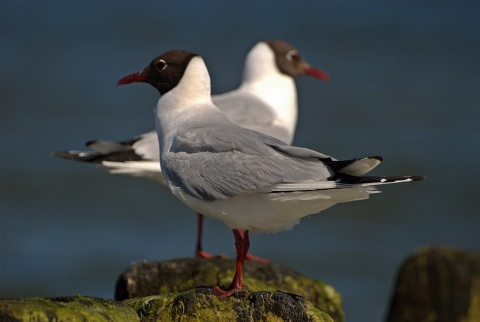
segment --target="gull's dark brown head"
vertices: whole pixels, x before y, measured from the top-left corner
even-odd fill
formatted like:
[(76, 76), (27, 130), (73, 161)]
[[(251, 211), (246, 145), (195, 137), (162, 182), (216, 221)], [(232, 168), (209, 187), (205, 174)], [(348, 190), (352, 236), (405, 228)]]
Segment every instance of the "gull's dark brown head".
[(294, 78), (304, 75), (308, 75), (325, 81), (329, 81), (329, 76), (324, 72), (320, 70), (309, 65), (299, 53), (298, 49), (287, 43), (283, 41), (279, 40), (268, 40), (264, 42), (271, 48), (274, 53), (277, 66), (281, 72)]
[(166, 93), (178, 85), (184, 74), (192, 58), (199, 55), (183, 50), (172, 50), (158, 56), (145, 68), (141, 71), (124, 77), (118, 81), (117, 85), (129, 84), (135, 82), (144, 82), (149, 84), (156, 88), (160, 93), (162, 95)]

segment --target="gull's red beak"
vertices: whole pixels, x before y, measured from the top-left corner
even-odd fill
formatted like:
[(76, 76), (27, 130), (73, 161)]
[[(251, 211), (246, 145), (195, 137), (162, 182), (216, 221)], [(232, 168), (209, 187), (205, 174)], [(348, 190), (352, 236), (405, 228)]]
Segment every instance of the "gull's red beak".
[(324, 72), (318, 69), (309, 66), (305, 68), (305, 74), (322, 80), (325, 81), (329, 81), (330, 79), (330, 77)]
[(142, 72), (135, 73), (124, 77), (117, 82), (117, 85), (121, 85), (128, 84), (135, 82), (146, 82), (147, 75), (144, 71), (140, 71)]

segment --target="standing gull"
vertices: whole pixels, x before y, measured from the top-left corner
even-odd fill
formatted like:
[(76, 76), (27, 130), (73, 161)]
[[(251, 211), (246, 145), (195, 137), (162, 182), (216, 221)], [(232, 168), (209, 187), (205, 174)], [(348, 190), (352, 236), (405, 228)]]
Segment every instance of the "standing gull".
[[(305, 74), (322, 80), (328, 80), (327, 74), (320, 70), (312, 67), (304, 60), (297, 49), (291, 45), (281, 40), (268, 40), (257, 43), (248, 53), (245, 61), (242, 84), (238, 89), (212, 97), (213, 103), (233, 122), (243, 127), (270, 135), (288, 144), (292, 144), (297, 121), (297, 97), (294, 79)], [(159, 148), (157, 135), (155, 130), (138, 136), (130, 140), (121, 142), (103, 141), (89, 141), (86, 145), (94, 151), (65, 151), (54, 153), (58, 157), (93, 163), (98, 163), (111, 173), (148, 178), (164, 184), (159, 162)], [(214, 257), (204, 251), (201, 242), (203, 216), (198, 213), (198, 229), (195, 256), (209, 258)], [(249, 255), (248, 259), (261, 260)]]
[(423, 176), (372, 177), (361, 176), (382, 162), (380, 157), (375, 157), (346, 161), (338, 161), (317, 151), (291, 146), (270, 136), (241, 127), (230, 121), (213, 103), (210, 94), (210, 77), (204, 62), (200, 56), (183, 50), (172, 50), (157, 57), (142, 71), (122, 78), (117, 84), (121, 85), (136, 82), (146, 82), (158, 90), (161, 96), (155, 110), (155, 119), (158, 137), (161, 146), (160, 163), (165, 182), (175, 196), (189, 207), (197, 212), (224, 222), (233, 231), (237, 252), (236, 269), (233, 281), (227, 289), (214, 286), (214, 294), (223, 299), (244, 288), (242, 279), (243, 264), (249, 248), (249, 231), (271, 233), (291, 229), (305, 216), (322, 211), (338, 203), (367, 199), (371, 193), (379, 192), (374, 186), (383, 184), (423, 180)]

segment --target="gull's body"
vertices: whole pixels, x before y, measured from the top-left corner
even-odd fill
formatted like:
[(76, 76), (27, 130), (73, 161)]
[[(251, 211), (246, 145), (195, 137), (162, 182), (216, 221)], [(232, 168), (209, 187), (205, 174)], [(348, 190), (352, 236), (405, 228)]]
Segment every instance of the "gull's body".
[(366, 199), (372, 193), (378, 192), (374, 186), (382, 184), (420, 180), (424, 178), (411, 176), (397, 177), (359, 177), (376, 166), (382, 161), (379, 157), (366, 158), (361, 160), (339, 161), (316, 151), (292, 146), (270, 136), (241, 127), (230, 121), (213, 103), (210, 96), (210, 78), (202, 57), (185, 51), (173, 50), (157, 57), (142, 71), (126, 77), (119, 81), (119, 85), (135, 82), (147, 82), (158, 90), (161, 96), (155, 110), (155, 119), (158, 137), (161, 146), (160, 161), (164, 180), (174, 195), (195, 211), (222, 221), (234, 231), (237, 248), (237, 271), (230, 287), (225, 291), (217, 287), (214, 292), (220, 297), (226, 297), (243, 288), (242, 275), (243, 262), (249, 246), (248, 231), (275, 232), (292, 228), (302, 217), (321, 211), (338, 203)]
[[(293, 140), (297, 121), (298, 110), (295, 78), (305, 74), (327, 81), (328, 76), (320, 70), (311, 67), (300, 55), (297, 49), (282, 41), (271, 40), (257, 43), (248, 53), (245, 61), (242, 82), (239, 88), (223, 94), (212, 96), (213, 102), (224, 114), (230, 121), (242, 127), (260, 132), (274, 137), (290, 145)], [(55, 153), (59, 157), (99, 164), (110, 173), (147, 178), (165, 184), (160, 165), (160, 154), (157, 134), (154, 130), (140, 135), (130, 140), (121, 142), (95, 140), (88, 142), (88, 146), (93, 151), (68, 151)], [(201, 225), (202, 221), (200, 216), (196, 255), (210, 257), (201, 250)]]
[[(241, 85), (237, 89), (221, 94), (212, 96), (213, 103), (226, 115), (229, 120), (242, 127), (260, 132), (274, 137), (289, 144), (293, 141), (298, 117), (297, 96), (295, 82), (295, 78), (305, 74), (327, 81), (328, 76), (320, 70), (310, 67), (299, 54), (297, 49), (282, 41), (273, 40), (259, 42), (250, 50), (246, 57)], [(120, 174), (148, 178), (163, 183), (163, 179), (159, 162), (159, 145), (156, 130), (141, 134), (130, 140), (121, 142), (97, 140), (87, 142), (88, 147), (93, 151), (68, 151), (56, 153), (58, 157), (101, 164), (108, 171), (113, 174)], [(295, 60), (289, 61), (287, 56)]]

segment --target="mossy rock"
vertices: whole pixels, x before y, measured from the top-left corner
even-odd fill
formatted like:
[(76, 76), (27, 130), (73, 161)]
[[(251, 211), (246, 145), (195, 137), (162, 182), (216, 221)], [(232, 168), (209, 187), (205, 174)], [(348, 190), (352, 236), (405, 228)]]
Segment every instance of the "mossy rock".
[(272, 321), (321, 322), (334, 322), (331, 317), (303, 298), (295, 295), (277, 291), (273, 292), (263, 291), (256, 292), (250, 291), (240, 291), (228, 298), (220, 300), (212, 294), (212, 288), (197, 288), (181, 292), (127, 300), (123, 302), (136, 310), (142, 322), (156, 321), (169, 322), (181, 322), (185, 321), (192, 322), (216, 321), (235, 322)]
[(134, 309), (125, 304), (115, 301), (91, 297), (76, 295), (76, 296), (56, 298), (39, 298), (17, 299), (0, 299), (0, 321), (10, 322), (23, 321), (65, 321), (74, 322), (79, 321), (114, 322), (131, 322), (140, 321)]
[[(143, 261), (132, 263), (117, 281), (115, 296), (115, 300), (123, 300), (132, 298), (159, 295), (165, 295), (195, 288), (218, 285), (225, 287), (229, 285), (234, 274), (235, 260), (217, 259), (212, 260), (189, 258), (166, 261)], [(343, 321), (344, 314), (342, 308), (342, 302), (340, 294), (332, 287), (320, 281), (311, 279), (289, 268), (273, 263), (264, 264), (255, 262), (247, 261), (244, 266), (244, 278), (245, 290), (254, 292), (263, 291), (274, 292), (278, 290), (303, 297), (321, 310), (327, 313), (336, 321)]]
[(480, 322), (480, 253), (467, 251), (446, 247), (432, 247), (421, 249), (406, 260), (398, 273), (397, 282), (387, 318), (387, 322), (414, 322), (419, 321), (452, 322)]

